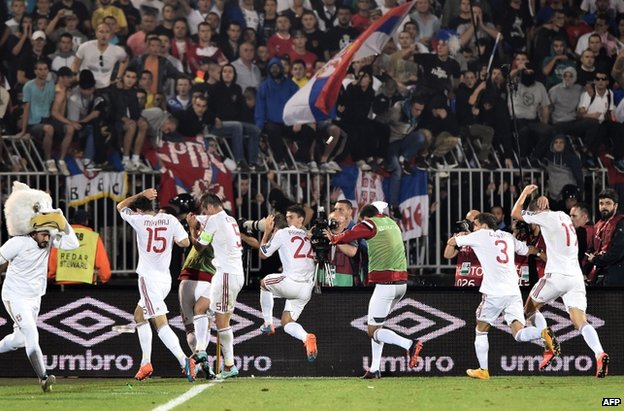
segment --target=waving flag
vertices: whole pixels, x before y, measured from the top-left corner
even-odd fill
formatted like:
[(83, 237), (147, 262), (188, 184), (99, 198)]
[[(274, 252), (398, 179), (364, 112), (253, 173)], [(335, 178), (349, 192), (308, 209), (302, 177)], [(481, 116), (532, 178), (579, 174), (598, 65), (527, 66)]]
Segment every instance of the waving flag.
[(305, 86), (289, 99), (284, 109), (283, 120), (288, 125), (309, 123), (335, 117), (335, 105), (343, 80), (352, 61), (356, 61), (374, 55), (380, 54), (387, 42), (391, 39), (394, 32), (410, 11), (415, 2), (409, 2), (391, 9), (380, 19), (376, 21), (359, 36), (355, 41), (344, 48), (318, 71)]

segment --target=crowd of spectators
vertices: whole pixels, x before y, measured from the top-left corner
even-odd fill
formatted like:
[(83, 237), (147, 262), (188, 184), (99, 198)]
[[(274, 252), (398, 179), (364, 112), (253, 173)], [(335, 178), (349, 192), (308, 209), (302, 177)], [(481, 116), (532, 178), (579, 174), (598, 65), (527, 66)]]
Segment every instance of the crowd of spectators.
[[(228, 141), (238, 172), (290, 171), (335, 173), (351, 161), (364, 171), (386, 172), (391, 180), (388, 202), (397, 209), (401, 176), (418, 169), (440, 172), (459, 166), (486, 169), (539, 165), (547, 171), (550, 199), (562, 202), (561, 188), (570, 183), (582, 188), (583, 171), (605, 166), (624, 173), (624, 144), (619, 143), (624, 115), (622, 82), (624, 75), (624, 2), (605, 0), (492, 1), (484, 0), (418, 0), (381, 55), (352, 63), (336, 105), (337, 119), (288, 127), (281, 118), (285, 104), (332, 56), (359, 36), (372, 23), (398, 4), (397, 0), (54, 0), (7, 0), (0, 5), (0, 91), (3, 134), (30, 135), (41, 150), (47, 172), (68, 175), (67, 156), (72, 154), (86, 170), (110, 168), (110, 155), (118, 155), (124, 170), (137, 173), (150, 171), (153, 165), (143, 160), (146, 146), (210, 135), (219, 139), (206, 139), (206, 145)], [(600, 161), (605, 152), (611, 161)]]

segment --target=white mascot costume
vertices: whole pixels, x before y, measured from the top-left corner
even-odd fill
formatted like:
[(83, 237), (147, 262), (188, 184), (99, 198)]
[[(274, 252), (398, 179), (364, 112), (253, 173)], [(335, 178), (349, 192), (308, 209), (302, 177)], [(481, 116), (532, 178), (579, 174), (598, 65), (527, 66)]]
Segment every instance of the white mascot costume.
[(14, 332), (0, 340), (0, 354), (21, 348), (25, 348), (27, 356), (39, 380), (44, 392), (50, 391), (52, 385), (55, 381), (55, 376), (47, 374), (39, 341), (39, 336), (36, 323), (39, 312), (41, 299), (46, 290), (48, 261), (51, 246), (69, 250), (77, 248), (79, 243), (71, 226), (66, 220), (61, 210), (53, 208), (51, 196), (44, 191), (33, 189), (22, 183), (15, 181), (10, 195), (5, 204), (5, 219), (10, 239), (0, 247), (0, 266), (9, 263), (6, 274), (6, 278), (2, 287), (2, 301), (14, 324)]

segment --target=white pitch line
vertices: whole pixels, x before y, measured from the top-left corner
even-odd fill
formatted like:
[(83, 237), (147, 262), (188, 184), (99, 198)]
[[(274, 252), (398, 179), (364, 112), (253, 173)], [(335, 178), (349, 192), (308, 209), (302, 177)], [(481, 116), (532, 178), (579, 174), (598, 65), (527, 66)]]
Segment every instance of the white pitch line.
[(153, 409), (153, 411), (169, 411), (196, 396), (205, 390), (221, 382), (222, 381), (217, 380), (209, 383), (192, 387), (192, 388), (185, 393), (164, 404)]

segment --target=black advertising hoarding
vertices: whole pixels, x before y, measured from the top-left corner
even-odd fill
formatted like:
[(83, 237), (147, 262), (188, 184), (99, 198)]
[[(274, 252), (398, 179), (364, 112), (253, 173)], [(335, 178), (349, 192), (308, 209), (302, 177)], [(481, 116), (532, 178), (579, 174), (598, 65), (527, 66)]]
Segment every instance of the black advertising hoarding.
[[(235, 352), (237, 365), (243, 376), (359, 376), (370, 361), (370, 341), (366, 335), (366, 317), (368, 302), (372, 289), (350, 290), (333, 289), (313, 297), (301, 316), (300, 322), (306, 330), (317, 335), (319, 355), (314, 363), (307, 362), (303, 344), (286, 334), (279, 328), (274, 336), (262, 336), (259, 331), (262, 320), (257, 291), (242, 292), (232, 323), (235, 335)], [(137, 290), (108, 288), (70, 289), (64, 291), (50, 290), (43, 300), (38, 324), (41, 344), (47, 368), (57, 376), (132, 377), (138, 368), (141, 357), (137, 334), (113, 332), (112, 326), (131, 324), (138, 295)], [(386, 327), (410, 338), (420, 338), (424, 344), (419, 363), (414, 370), (407, 370), (403, 349), (385, 344), (382, 365), (383, 375), (464, 375), (465, 369), (478, 367), (474, 351), (474, 313), (481, 296), (474, 290), (423, 288), (410, 290), (387, 320)], [(539, 343), (517, 343), (500, 318), (489, 333), (489, 362), (491, 375), (591, 375), (595, 370), (595, 359), (579, 332), (574, 330), (561, 303), (557, 302), (543, 312), (561, 342), (562, 354), (546, 371), (539, 371), (538, 366), (543, 349)], [(621, 290), (588, 290), (588, 318), (597, 330), (605, 350), (611, 354), (610, 374), (622, 374), (624, 348), (624, 300)], [(155, 376), (180, 377), (177, 362), (154, 333), (152, 361)], [(0, 354), (0, 377), (34, 376), (23, 349), (13, 352)], [(170, 311), (169, 317), (185, 351), (189, 353), (178, 311), (177, 294), (173, 291), (167, 301)], [(0, 313), (0, 339), (12, 331), (12, 323), (3, 309)], [(276, 299), (274, 318), (277, 326), (283, 304), (282, 300)], [(214, 328), (208, 352), (214, 354)]]

